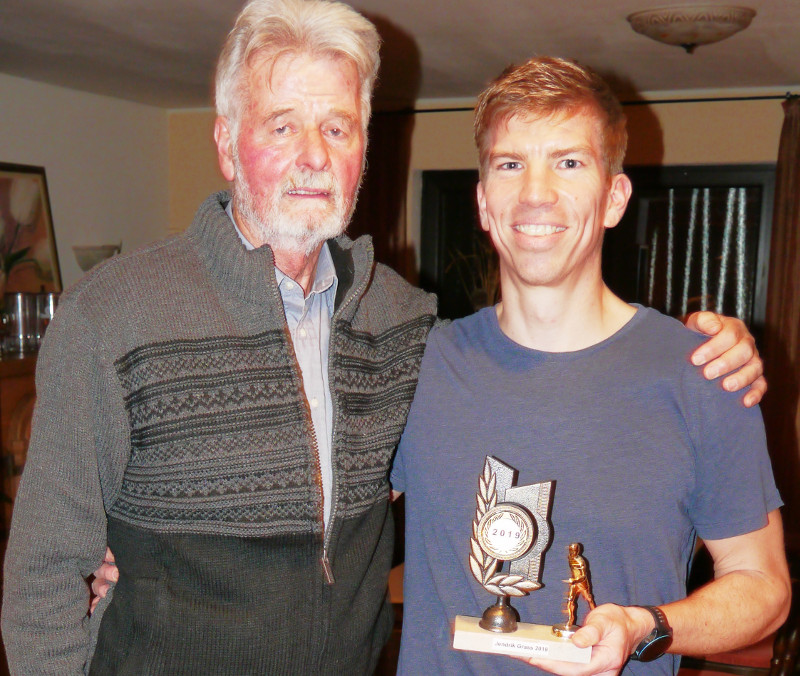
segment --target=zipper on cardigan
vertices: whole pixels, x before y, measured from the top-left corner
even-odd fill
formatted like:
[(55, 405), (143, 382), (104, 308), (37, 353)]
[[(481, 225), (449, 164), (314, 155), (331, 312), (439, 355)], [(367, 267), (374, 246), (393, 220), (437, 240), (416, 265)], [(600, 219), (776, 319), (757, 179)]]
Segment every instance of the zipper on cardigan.
[[(323, 523), (323, 549), (321, 561), (325, 582), (329, 585), (333, 585), (335, 580), (330, 562), (328, 556), (328, 549), (330, 541), (330, 532), (335, 513), (335, 501), (333, 498), (336, 483), (333, 452), (333, 433), (331, 436), (330, 460), (331, 464), (331, 507), (328, 524), (325, 524), (324, 518), (325, 498), (322, 484), (321, 465), (321, 459), (319, 453), (319, 448), (316, 436), (316, 432), (314, 430), (314, 444), (318, 466), (319, 486), (321, 497), (321, 512), (320, 517)], [(333, 405), (333, 395), (331, 391), (332, 407)]]
[[(315, 430), (312, 422), (311, 430), (314, 452), (316, 460), (316, 475), (318, 478), (317, 485), (321, 499), (319, 517), (323, 525), (323, 551), (321, 561), (325, 582), (330, 585), (334, 584), (335, 580), (333, 574), (332, 568), (328, 559), (327, 550), (328, 541), (327, 534), (330, 524), (326, 525), (324, 519), (324, 503), (325, 499), (322, 481), (321, 468), (321, 461), (319, 447)], [(333, 512), (331, 512), (331, 521), (333, 518)], [(310, 418), (310, 409), (309, 411), (309, 420)], [(306, 404), (308, 408), (307, 400)]]
[[(323, 527), (323, 551), (321, 561), (324, 579), (328, 585), (333, 584), (335, 580), (332, 572), (332, 568), (328, 559), (327, 552), (327, 532), (328, 528), (325, 523), (324, 516), (325, 500), (322, 475), (320, 450), (316, 432), (311, 414), (309, 402), (303, 386), (303, 399), (305, 403), (308, 422), (312, 442), (313, 454), (315, 461), (315, 481), (320, 497), (320, 508), (317, 516)], [(301, 385), (303, 384), (302, 377), (302, 373), (297, 360), (296, 354), (294, 354), (295, 363), (300, 374)], [(294, 352), (293, 344), (290, 337), (289, 341)], [(333, 513), (331, 513), (331, 520), (333, 517)]]
[(332, 568), (329, 561), (327, 557), (327, 550), (323, 547), (323, 552), (322, 561), (323, 571), (326, 583), (330, 585), (334, 584), (335, 580), (333, 574)]
[[(335, 580), (328, 556), (328, 547), (330, 543), (329, 524), (326, 526), (324, 518), (324, 503), (325, 499), (321, 471), (321, 461), (318, 441), (311, 416), (310, 406), (305, 394), (304, 388), (302, 388), (308, 416), (316, 461), (317, 486), (320, 494), (320, 508), (318, 516), (323, 526), (323, 551), (321, 561), (325, 582), (330, 585), (334, 584)], [(287, 324), (284, 322), (284, 329), (288, 342), (293, 354), (294, 362), (300, 375), (301, 386), (303, 384), (302, 373), (294, 349), (294, 344)], [(334, 520), (335, 501), (333, 497), (335, 490), (335, 472), (332, 472), (332, 506), (330, 516), (330, 522)], [(276, 285), (274, 292), (275, 301), (282, 307), (283, 300), (279, 290)], [(331, 463), (333, 469), (333, 436), (332, 434), (331, 453)], [(329, 345), (332, 341), (333, 335), (333, 328), (330, 329)], [(270, 252), (273, 266), (275, 266), (274, 253)], [(335, 411), (335, 400), (331, 391), (331, 396)], [(333, 327), (333, 315), (330, 322)], [(362, 283), (362, 287), (366, 287), (366, 283)], [(330, 372), (330, 361), (328, 368)]]
[[(335, 518), (337, 506), (338, 490), (335, 467), (335, 443), (337, 427), (337, 398), (335, 392), (335, 384), (331, 385), (332, 380), (330, 376), (331, 357), (334, 353), (334, 347), (335, 325), (337, 317), (341, 315), (344, 309), (357, 298), (362, 296), (369, 282), (369, 274), (361, 280), (358, 287), (349, 293), (338, 309), (334, 310), (330, 320), (329, 351), (328, 371), (329, 375), (329, 386), (332, 408), (331, 459), (332, 478), (330, 520), (328, 526), (324, 526), (322, 563), (324, 576), (327, 583), (331, 585), (335, 583), (331, 564), (328, 556), (333, 522)], [(319, 462), (319, 450), (317, 446), (317, 457)], [(374, 257), (370, 263), (374, 266)], [(323, 524), (324, 522), (324, 504), (323, 506)], [(321, 488), (321, 471), (320, 473), (320, 490)]]

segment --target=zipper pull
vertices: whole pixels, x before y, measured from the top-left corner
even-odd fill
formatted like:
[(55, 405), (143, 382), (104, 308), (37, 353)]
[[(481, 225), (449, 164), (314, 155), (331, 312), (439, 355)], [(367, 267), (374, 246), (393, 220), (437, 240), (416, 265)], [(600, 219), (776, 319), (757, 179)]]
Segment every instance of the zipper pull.
[(335, 581), (330, 563), (327, 557), (327, 552), (324, 550), (322, 560), (323, 571), (326, 583), (330, 585), (334, 584)]

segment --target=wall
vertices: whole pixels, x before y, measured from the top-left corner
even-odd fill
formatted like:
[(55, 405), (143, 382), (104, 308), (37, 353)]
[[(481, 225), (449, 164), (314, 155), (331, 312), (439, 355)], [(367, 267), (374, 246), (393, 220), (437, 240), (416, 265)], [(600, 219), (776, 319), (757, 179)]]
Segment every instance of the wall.
[[(677, 164), (775, 162), (783, 113), (780, 100), (751, 100), (747, 101), (715, 101), (692, 103), (651, 102), (647, 105), (625, 105), (630, 139), (627, 162), (631, 164)], [(473, 168), (477, 161), (473, 148), (471, 111), (419, 112), (416, 116), (412, 153), (412, 170), (439, 168)]]
[(0, 161), (45, 167), (62, 279), (65, 288), (83, 276), (70, 247), (75, 244), (110, 244), (122, 242), (124, 253), (166, 235), (168, 218), (167, 115), (165, 110), (39, 83), (0, 74)]
[[(66, 286), (82, 276), (70, 247), (74, 244), (122, 243), (125, 252), (188, 226), (199, 204), (212, 192), (227, 187), (218, 169), (212, 135), (214, 113), (209, 109), (170, 111), (0, 75), (0, 161), (44, 166), (47, 174), (62, 276)], [(629, 164), (669, 164), (775, 162), (783, 113), (778, 100), (657, 103), (645, 106), (626, 106), (631, 137), (628, 156)], [(412, 141), (408, 191), (409, 203), (407, 227), (411, 243), (418, 257), (421, 170), (474, 168), (477, 162), (472, 141), (472, 112), (466, 110), (451, 112), (421, 112), (416, 115)]]
[(752, 100), (748, 101), (722, 101), (691, 103), (657, 103), (645, 106), (631, 105), (624, 107), (629, 121), (629, 151), (625, 163), (650, 165), (768, 163), (776, 163), (780, 132), (784, 115), (780, 100)]
[(222, 176), (218, 167), (216, 149), (213, 139), (213, 127), (215, 115), (212, 110), (199, 110), (171, 111), (169, 115), (169, 192), (170, 196), (169, 215), (170, 231), (181, 232), (190, 224), (199, 205), (213, 192), (227, 188), (227, 183)]

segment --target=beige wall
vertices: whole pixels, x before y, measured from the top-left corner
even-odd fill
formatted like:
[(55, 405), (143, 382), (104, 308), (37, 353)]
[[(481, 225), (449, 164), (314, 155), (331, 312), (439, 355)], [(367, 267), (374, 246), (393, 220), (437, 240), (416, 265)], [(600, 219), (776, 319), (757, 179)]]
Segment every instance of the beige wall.
[(776, 162), (780, 132), (784, 117), (781, 100), (752, 100), (748, 101), (722, 101), (695, 103), (666, 103), (643, 106), (626, 106), (625, 111), (629, 120), (630, 143), (626, 162), (632, 165), (641, 164), (650, 165), (768, 163)]
[[(775, 162), (783, 112), (780, 100), (752, 100), (748, 101), (718, 101), (695, 103), (651, 103), (647, 105), (628, 105), (624, 108), (628, 118), (630, 140), (627, 162), (631, 164), (678, 164)], [(416, 115), (411, 160), (412, 170), (473, 168), (477, 161), (473, 148), (471, 111), (420, 113)]]
[[(46, 170), (63, 281), (67, 286), (82, 276), (71, 250), (72, 245), (122, 242), (124, 252), (188, 227), (198, 205), (212, 192), (227, 187), (218, 169), (212, 135), (214, 113), (210, 110), (167, 111), (155, 108), (0, 75), (0, 161), (44, 166)], [(628, 158), (629, 164), (658, 164), (774, 162), (783, 115), (779, 100), (628, 106), (631, 140)], [(471, 168), (477, 165), (471, 137), (472, 112), (417, 113), (411, 151), (408, 221), (409, 236), (418, 254), (421, 170)]]
[(213, 192), (227, 188), (227, 184), (219, 171), (215, 146), (213, 140), (214, 112), (205, 110), (172, 111), (169, 115), (169, 227), (171, 232), (181, 232), (189, 225), (200, 203)]
[(45, 167), (63, 284), (68, 287), (83, 275), (70, 248), (75, 244), (109, 244), (122, 242), (124, 252), (162, 237), (167, 231), (169, 185), (167, 167), (167, 115), (165, 110), (71, 90), (4, 75), (0, 76), (0, 161)]

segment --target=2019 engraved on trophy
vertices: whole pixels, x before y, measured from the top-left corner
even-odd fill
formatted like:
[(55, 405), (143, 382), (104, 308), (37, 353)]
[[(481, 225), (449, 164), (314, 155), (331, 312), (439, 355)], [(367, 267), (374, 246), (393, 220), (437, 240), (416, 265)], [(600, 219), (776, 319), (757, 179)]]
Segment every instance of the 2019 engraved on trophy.
[(497, 560), (512, 560), (523, 556), (530, 548), (535, 536), (535, 525), (527, 512), (516, 505), (504, 503), (495, 506), (483, 515), (477, 526), (477, 539), (481, 550)]
[[(522, 597), (542, 587), (541, 572), (543, 555), (550, 543), (552, 533), (549, 520), (553, 485), (552, 481), (515, 487), (516, 470), (494, 457), (487, 456), (479, 479), (470, 545), (469, 563), (472, 574), (485, 590), (497, 597), (495, 604), (486, 609), (481, 618), (456, 616), (453, 647), (457, 649), (512, 655), (535, 656), (588, 664), (591, 648), (577, 648), (565, 635), (559, 636), (550, 625), (537, 625), (520, 622), (518, 612), (510, 604), (510, 597)], [(568, 625), (575, 620), (570, 616)], [(502, 571), (504, 562), (509, 565)]]

